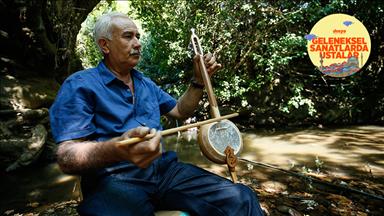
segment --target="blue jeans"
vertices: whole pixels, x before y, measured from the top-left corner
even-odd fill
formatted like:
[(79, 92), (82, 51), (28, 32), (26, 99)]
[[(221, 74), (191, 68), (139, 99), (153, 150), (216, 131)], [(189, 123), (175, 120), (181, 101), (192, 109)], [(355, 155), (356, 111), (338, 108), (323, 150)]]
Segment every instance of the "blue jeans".
[(246, 186), (241, 184), (234, 184), (230, 181), (207, 171), (192, 165), (178, 162), (175, 152), (165, 152), (163, 156), (157, 159), (147, 169), (141, 169), (132, 164), (126, 164), (108, 169), (101, 175), (91, 178), (84, 176), (82, 180), (82, 185), (84, 200), (79, 206), (78, 210), (80, 215), (92, 215), (115, 216), (121, 215), (128, 216), (140, 216), (153, 215), (154, 211), (163, 210), (178, 210), (187, 212), (191, 215), (201, 215), (218, 216), (222, 215), (247, 216), (263, 215), (255, 193)]

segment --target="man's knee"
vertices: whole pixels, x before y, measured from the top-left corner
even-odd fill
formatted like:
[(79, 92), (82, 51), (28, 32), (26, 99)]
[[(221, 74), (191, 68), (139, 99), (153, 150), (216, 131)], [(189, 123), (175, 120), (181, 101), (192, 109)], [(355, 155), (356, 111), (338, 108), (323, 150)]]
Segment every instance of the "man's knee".
[(231, 192), (233, 195), (233, 201), (239, 204), (240, 204), (248, 205), (253, 202), (257, 202), (257, 198), (255, 193), (248, 187), (242, 184), (235, 184), (233, 188), (232, 187)]
[(232, 215), (262, 215), (262, 211), (259, 204), (257, 197), (257, 195), (248, 187), (242, 184), (236, 184), (227, 192), (232, 194), (231, 200), (230, 202), (233, 207), (232, 209), (231, 216), (233, 212), (234, 214)]

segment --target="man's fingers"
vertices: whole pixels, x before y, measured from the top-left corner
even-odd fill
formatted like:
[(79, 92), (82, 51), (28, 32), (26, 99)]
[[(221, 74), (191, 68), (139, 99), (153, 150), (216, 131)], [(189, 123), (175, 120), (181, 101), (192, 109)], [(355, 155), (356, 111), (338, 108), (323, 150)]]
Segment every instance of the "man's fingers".
[(203, 57), (205, 57), (204, 62), (205, 60), (205, 65), (207, 69), (207, 73), (208, 72), (210, 76), (211, 75), (222, 67), (222, 65), (218, 63), (217, 63), (216, 59), (215, 54), (208, 53)]
[(152, 161), (161, 155), (161, 146), (160, 142), (161, 136), (160, 132), (157, 132), (155, 136), (151, 139), (145, 142), (138, 143), (138, 145), (136, 146), (131, 146), (133, 147), (132, 151), (136, 151), (135, 152), (137, 156), (138, 157), (134, 158), (138, 160), (134, 161), (133, 161), (136, 165), (142, 168), (146, 168)]
[(160, 150), (160, 142), (161, 136), (160, 132), (157, 132), (153, 138), (149, 140), (145, 141), (135, 144), (131, 145), (129, 151), (134, 154), (138, 155), (157, 152)]
[[(222, 65), (216, 62), (216, 59), (215, 54), (210, 53), (206, 53), (203, 58), (204, 64), (206, 68), (209, 75), (210, 76), (211, 76), (218, 70), (222, 67)], [(195, 77), (194, 79), (201, 83), (203, 83), (201, 75), (201, 70), (199, 62), (200, 60), (200, 55), (198, 54), (197, 53), (194, 57), (193, 61), (195, 72)]]
[[(119, 147), (119, 151), (123, 159), (128, 160), (140, 167), (144, 168), (148, 166), (152, 161), (160, 155), (161, 155), (161, 146), (160, 142), (161, 138), (161, 133), (153, 129), (153, 130), (150, 131), (153, 133), (154, 137), (148, 140), (140, 142), (135, 144), (123, 146)], [(140, 132), (139, 129), (138, 132)]]
[(208, 52), (210, 53), (208, 53), (204, 55), (204, 59), (205, 63), (207, 63), (211, 60), (213, 56), (212, 53)]
[[(208, 68), (215, 64), (216, 62), (216, 58), (212, 53), (208, 53), (204, 55), (203, 60), (204, 58), (204, 63), (206, 67), (207, 68)], [(200, 60), (200, 56), (198, 55), (199, 54), (195, 55), (193, 60), (194, 62), (194, 64), (198, 64)]]
[(206, 64), (207, 67), (209, 67), (213, 65), (215, 62), (216, 64), (216, 58), (217, 57), (213, 56), (209, 59), (207, 59)]
[(222, 67), (222, 65), (215, 62), (212, 66), (207, 69), (208, 73), (210, 76)]
[(135, 129), (136, 133), (134, 134), (132, 134), (132, 136), (143, 137), (150, 133), (151, 129), (148, 127), (138, 127), (138, 128), (136, 131)]
[(128, 137), (125, 138), (138, 137), (143, 137), (147, 135), (149, 132), (150, 134), (151, 129), (148, 127), (144, 127), (140, 126), (138, 127), (128, 131), (127, 134)]

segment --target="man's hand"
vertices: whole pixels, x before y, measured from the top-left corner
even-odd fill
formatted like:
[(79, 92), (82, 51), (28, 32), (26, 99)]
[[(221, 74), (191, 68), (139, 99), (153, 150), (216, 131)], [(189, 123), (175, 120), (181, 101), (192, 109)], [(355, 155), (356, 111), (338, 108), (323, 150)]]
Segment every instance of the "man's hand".
[[(193, 61), (194, 75), (192, 79), (193, 82), (199, 86), (196, 89), (195, 85), (191, 85), (183, 95), (184, 96), (180, 97), (177, 104), (167, 115), (179, 119), (184, 119), (190, 117), (196, 109), (203, 94), (203, 88), (204, 84), (200, 69), (200, 55), (195, 55)], [(215, 56), (209, 53), (203, 56), (204, 62), (209, 76), (212, 76), (215, 72), (221, 68), (221, 64), (217, 63)]]
[(154, 129), (151, 129), (147, 127), (138, 127), (125, 132), (120, 138), (121, 140), (130, 138), (135, 137), (144, 137), (149, 134), (153, 136), (151, 139), (145, 141), (130, 145), (125, 145), (117, 147), (118, 149), (118, 153), (122, 160), (128, 160), (135, 164), (141, 168), (145, 168), (150, 165), (152, 161), (161, 155), (161, 146), (160, 144), (161, 134)]
[[(211, 76), (218, 70), (222, 67), (222, 65), (216, 62), (216, 58), (213, 54), (209, 53), (208, 53), (203, 56), (205, 66), (209, 75), (210, 76)], [(196, 54), (193, 60), (194, 76), (192, 79), (199, 84), (204, 85), (204, 83), (201, 75), (200, 66), (199, 68), (200, 60), (200, 56)]]

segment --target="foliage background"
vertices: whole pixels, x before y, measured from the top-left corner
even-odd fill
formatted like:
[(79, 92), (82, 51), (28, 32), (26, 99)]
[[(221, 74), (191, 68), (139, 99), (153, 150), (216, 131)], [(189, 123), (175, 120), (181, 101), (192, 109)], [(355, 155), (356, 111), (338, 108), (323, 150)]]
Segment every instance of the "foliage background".
[[(143, 54), (141, 63), (138, 67), (160, 85), (176, 97), (181, 95), (188, 85), (192, 72), (192, 55), (190, 47), (190, 29), (195, 28), (202, 41), (203, 49), (217, 54), (218, 60), (225, 67), (214, 76), (213, 83), (222, 112), (238, 111), (244, 114), (243, 123), (252, 127), (258, 124), (280, 126), (293, 125), (334, 124), (384, 123), (383, 60), (383, 44), (384, 5), (383, 1), (350, 0), (314, 1), (289, 1), (285, 0), (271, 1), (259, 0), (255, 1), (215, 0), (210, 1), (196, 0), (132, 0), (128, 2), (101, 2), (83, 24), (83, 28), (78, 36), (78, 50), (84, 66), (88, 67), (96, 64), (101, 57), (94, 45), (90, 30), (97, 16), (108, 11), (115, 10), (123, 11), (140, 23), (145, 33), (142, 40)], [(370, 58), (362, 70), (353, 76), (342, 78), (335, 78), (324, 76), (311, 63), (306, 51), (306, 41), (303, 36), (309, 33), (314, 24), (323, 17), (335, 13), (344, 13), (354, 16), (364, 24), (370, 33), (372, 44)], [(206, 98), (204, 104), (196, 114), (205, 115), (208, 106)]]

